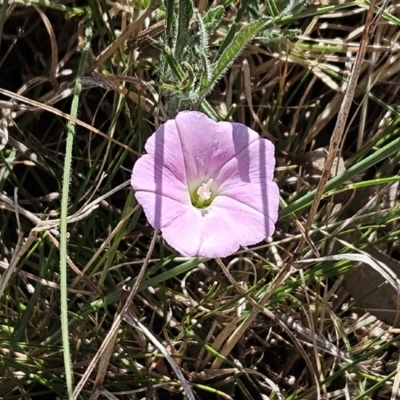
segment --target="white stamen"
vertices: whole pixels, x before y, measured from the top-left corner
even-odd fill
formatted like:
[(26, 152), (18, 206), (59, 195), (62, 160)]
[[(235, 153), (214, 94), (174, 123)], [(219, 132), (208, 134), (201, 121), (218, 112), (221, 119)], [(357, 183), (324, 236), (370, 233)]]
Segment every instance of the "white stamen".
[(210, 188), (213, 182), (213, 179), (208, 179), (210, 180), (206, 183), (202, 183), (202, 185), (198, 188), (197, 193), (197, 194), (201, 200), (209, 200), (211, 196), (212, 192), (211, 194)]

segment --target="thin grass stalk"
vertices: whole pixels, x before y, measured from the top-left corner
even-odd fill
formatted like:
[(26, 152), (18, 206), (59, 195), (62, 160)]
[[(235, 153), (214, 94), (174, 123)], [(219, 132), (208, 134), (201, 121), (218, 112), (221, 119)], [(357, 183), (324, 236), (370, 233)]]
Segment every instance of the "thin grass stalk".
[(118, 330), (122, 320), (127, 312), (139, 287), (140, 283), (144, 276), (151, 256), (153, 252), (157, 237), (157, 231), (155, 231), (146, 256), (144, 260), (140, 271), (134, 284), (127, 297), (121, 300), (120, 310), (116, 314), (112, 325), (98, 350), (75, 388), (73, 400), (77, 399), (83, 388), (100, 359), (108, 347), (111, 341), (113, 341), (114, 336), (118, 334)]
[[(373, 33), (374, 27), (372, 23), (373, 16), (374, 2), (373, 2), (367, 15), (364, 32), (360, 44), (359, 50), (348, 85), (338, 116), (330, 144), (327, 158), (322, 175), (317, 188), (314, 200), (311, 207), (307, 221), (305, 225), (305, 233), (307, 236), (309, 232), (321, 200), (335, 160), (337, 156), (343, 135), (353, 99), (356, 91), (357, 83), (361, 71), (361, 67), (364, 60), (367, 46), (370, 40), (370, 35)], [(302, 248), (305, 240), (305, 238), (300, 241), (299, 248), (300, 250)]]
[[(72, 120), (67, 123), (67, 135), (65, 157), (64, 163), (60, 219), (60, 291), (61, 313), (61, 325), (64, 363), (68, 399), (73, 400), (73, 387), (71, 363), (68, 335), (68, 309), (67, 276), (67, 227), (69, 188), (71, 177), (72, 154), (75, 129), (75, 124)], [(82, 88), (82, 82), (89, 53), (92, 34), (93, 20), (90, 16), (86, 22), (86, 26), (84, 36), (84, 44), (77, 74), (76, 82), (74, 88), (73, 98), (71, 108), (71, 115), (76, 118), (78, 111), (79, 99)]]

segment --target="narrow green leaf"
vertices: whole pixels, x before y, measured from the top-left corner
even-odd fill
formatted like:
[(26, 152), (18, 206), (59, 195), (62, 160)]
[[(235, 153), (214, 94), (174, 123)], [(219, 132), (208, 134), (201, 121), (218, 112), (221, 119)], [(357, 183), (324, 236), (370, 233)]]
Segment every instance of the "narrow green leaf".
[(185, 77), (185, 76), (184, 72), (172, 53), (171, 52), (170, 48), (166, 45), (160, 42), (154, 41), (152, 41), (153, 46), (160, 50), (164, 55), (167, 62), (171, 70), (179, 81), (183, 81)]
[(167, 44), (171, 44), (170, 41), (173, 35), (173, 28), (175, 24), (174, 2), (174, 0), (166, 0), (166, 22), (165, 39), (165, 43)]
[(189, 26), (191, 19), (193, 15), (193, 5), (191, 0), (179, 0), (179, 11), (177, 32), (175, 44), (175, 48), (174, 55), (177, 60), (181, 60), (184, 48), (188, 45), (189, 37)]
[(228, 32), (221, 45), (219, 49), (215, 58), (215, 62), (220, 59), (220, 58), (226, 49), (231, 43), (237, 31), (239, 24), (245, 13), (248, 4), (248, 0), (244, 0), (240, 2), (240, 7), (238, 11), (234, 21), (231, 25)]
[[(196, 13), (198, 24), (198, 28), (197, 35), (199, 39), (200, 53), (200, 55), (207, 55), (209, 52), (209, 35), (204, 23), (202, 16), (198, 13)], [(198, 50), (197, 47), (196, 50)]]
[(221, 20), (223, 15), (225, 11), (224, 6), (220, 5), (213, 8), (212, 8), (202, 17), (205, 28), (208, 32), (215, 30)]
[(253, 22), (243, 27), (235, 36), (233, 40), (218, 60), (214, 63), (211, 77), (211, 81), (208, 83), (208, 87), (201, 87), (202, 91), (208, 92), (222, 75), (225, 71), (233, 62), (239, 55), (243, 51), (246, 46), (252, 39), (264, 26), (268, 19), (264, 18)]
[(173, 278), (189, 271), (207, 260), (206, 258), (197, 257), (184, 262), (176, 267), (170, 269), (160, 274), (155, 277), (148, 279), (142, 282), (139, 287), (138, 292), (140, 292), (146, 289), (151, 286), (154, 286), (159, 283), (164, 282), (169, 279)]
[(210, 104), (207, 100), (203, 100), (201, 104), (201, 108), (209, 117), (215, 121), (219, 121), (220, 119), (220, 118), (213, 107)]
[(200, 40), (199, 46), (196, 46), (195, 49), (197, 56), (201, 61), (203, 69), (202, 68), (200, 79), (199, 78), (200, 83), (199, 87), (206, 86), (211, 78), (210, 72), (211, 68), (210, 62), (208, 57), (209, 51), (209, 35), (207, 30), (202, 16), (197, 12), (197, 17), (199, 26), (198, 31), (198, 36)]
[[(69, 192), (69, 188), (71, 177), (72, 155), (75, 127), (75, 122), (69, 121), (67, 125), (67, 132), (62, 189), (60, 221), (60, 292), (62, 344), (67, 393), (69, 400), (73, 400), (72, 371), (69, 344), (68, 321), (68, 304), (67, 281), (67, 240), (68, 232), (67, 223)], [(93, 19), (89, 18), (86, 23), (84, 39), (84, 44), (78, 69), (71, 107), (71, 117), (76, 118), (78, 113), (79, 99), (82, 89), (82, 82), (88, 59), (92, 34), (93, 34)]]
[(274, 0), (266, 0), (266, 7), (271, 17), (276, 17), (279, 15), (279, 11), (276, 5)]
[(206, 54), (203, 54), (199, 53), (200, 55), (200, 59), (202, 63), (203, 67), (203, 72), (200, 78), (200, 87), (207, 87), (208, 83), (210, 80), (211, 79), (210, 74), (210, 64), (208, 59), (207, 58)]

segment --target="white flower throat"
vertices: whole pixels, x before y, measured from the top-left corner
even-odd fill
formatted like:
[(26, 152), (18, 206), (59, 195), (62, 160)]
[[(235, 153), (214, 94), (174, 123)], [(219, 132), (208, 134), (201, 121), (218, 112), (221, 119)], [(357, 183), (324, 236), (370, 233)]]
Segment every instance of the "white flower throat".
[(212, 178), (207, 181), (208, 182), (203, 182), (200, 186), (191, 193), (191, 197), (192, 203), (195, 207), (201, 209), (205, 208), (209, 206), (213, 200), (214, 196), (216, 195), (212, 192), (211, 187), (213, 183), (213, 179)]
[(207, 183), (202, 183), (200, 187), (199, 187), (197, 191), (197, 195), (199, 196), (199, 199), (204, 200), (202, 201), (209, 200), (211, 197), (212, 193), (210, 189), (213, 182), (213, 179), (209, 179)]

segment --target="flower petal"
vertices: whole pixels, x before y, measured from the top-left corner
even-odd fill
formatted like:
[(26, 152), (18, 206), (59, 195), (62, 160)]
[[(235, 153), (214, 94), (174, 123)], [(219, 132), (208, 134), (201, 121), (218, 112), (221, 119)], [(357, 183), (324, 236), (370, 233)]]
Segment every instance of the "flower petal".
[(149, 224), (155, 229), (159, 229), (163, 232), (163, 227), (178, 219), (187, 208), (193, 208), (193, 206), (182, 205), (182, 203), (174, 198), (161, 195), (154, 195), (154, 193), (144, 191), (140, 191), (135, 194), (137, 200), (142, 206)]
[(279, 189), (275, 182), (266, 182), (262, 185), (242, 182), (240, 186), (225, 190), (223, 194), (219, 194), (214, 200), (212, 204), (213, 207), (224, 210), (231, 215), (236, 224), (240, 227), (240, 245), (251, 245), (259, 242), (274, 233), (275, 229), (275, 224), (278, 218), (279, 196)]
[(181, 143), (178, 131), (174, 120), (168, 120), (158, 128), (156, 132), (148, 138), (145, 147), (146, 152), (156, 160), (158, 164), (170, 170), (179, 181), (186, 183), (186, 176), (184, 156), (181, 150)]
[[(133, 169), (131, 182), (138, 201), (142, 206), (150, 224), (155, 228), (161, 230), (166, 242), (182, 254), (189, 256), (224, 257), (233, 253), (242, 245), (251, 245), (259, 242), (273, 233), (278, 216), (279, 192), (277, 185), (273, 181), (273, 172), (275, 164), (273, 144), (242, 124), (223, 122), (216, 123), (202, 113), (189, 111), (179, 113), (174, 120), (167, 121), (148, 140), (145, 147), (147, 154), (137, 161)], [(209, 207), (201, 209), (191, 205), (190, 193), (208, 182), (212, 182), (211, 192), (215, 195)]]
[(180, 208), (185, 205), (189, 205), (192, 207), (189, 193), (185, 184), (178, 180), (174, 174), (167, 168), (155, 160), (152, 155), (146, 154), (136, 162), (132, 172), (131, 181), (131, 185), (135, 191), (135, 195), (138, 201), (142, 206), (149, 222), (154, 228), (158, 229), (171, 219), (175, 217), (175, 214), (180, 212)]
[[(261, 138), (257, 133), (248, 128), (245, 125), (233, 123), (232, 142), (241, 142), (244, 146), (241, 151), (236, 154), (228, 161), (223, 165), (214, 177), (214, 179), (221, 189), (239, 184), (241, 182), (245, 182), (260, 183), (273, 180), (275, 161), (275, 151), (274, 146), (269, 140)], [(249, 136), (249, 141), (244, 142), (243, 138)]]
[(224, 210), (216, 209), (212, 207), (202, 210), (192, 207), (188, 207), (185, 211), (176, 218), (172, 220), (161, 229), (163, 236), (167, 243), (183, 255), (194, 257), (198, 256), (203, 257), (226, 257), (238, 250), (240, 243), (238, 240), (238, 235), (232, 234), (232, 227), (230, 226), (232, 219), (230, 215)]
[(217, 196), (209, 208), (201, 210), (188, 206), (180, 215), (170, 219), (168, 223), (160, 227), (166, 242), (183, 255), (209, 257), (225, 257), (237, 251), (240, 246), (246, 246), (256, 244), (274, 233), (275, 226), (278, 216), (279, 195), (278, 186), (273, 182), (268, 182), (266, 186), (267, 192), (265, 198), (259, 194), (259, 185), (245, 183), (233, 193), (226, 196)]
[[(237, 161), (242, 172), (249, 168), (250, 156), (248, 149), (253, 142), (258, 142), (263, 139), (254, 131), (242, 124), (225, 122), (221, 122), (217, 123), (210, 119), (203, 113), (187, 111), (179, 113), (175, 119), (181, 142), (181, 148), (184, 155), (187, 176), (189, 184), (195, 180), (197, 185), (199, 179), (206, 180), (214, 177), (230, 160), (234, 159), (239, 155), (241, 156)], [(272, 143), (265, 141), (272, 151), (272, 157), (274, 152)], [(270, 174), (272, 179), (273, 172)]]

